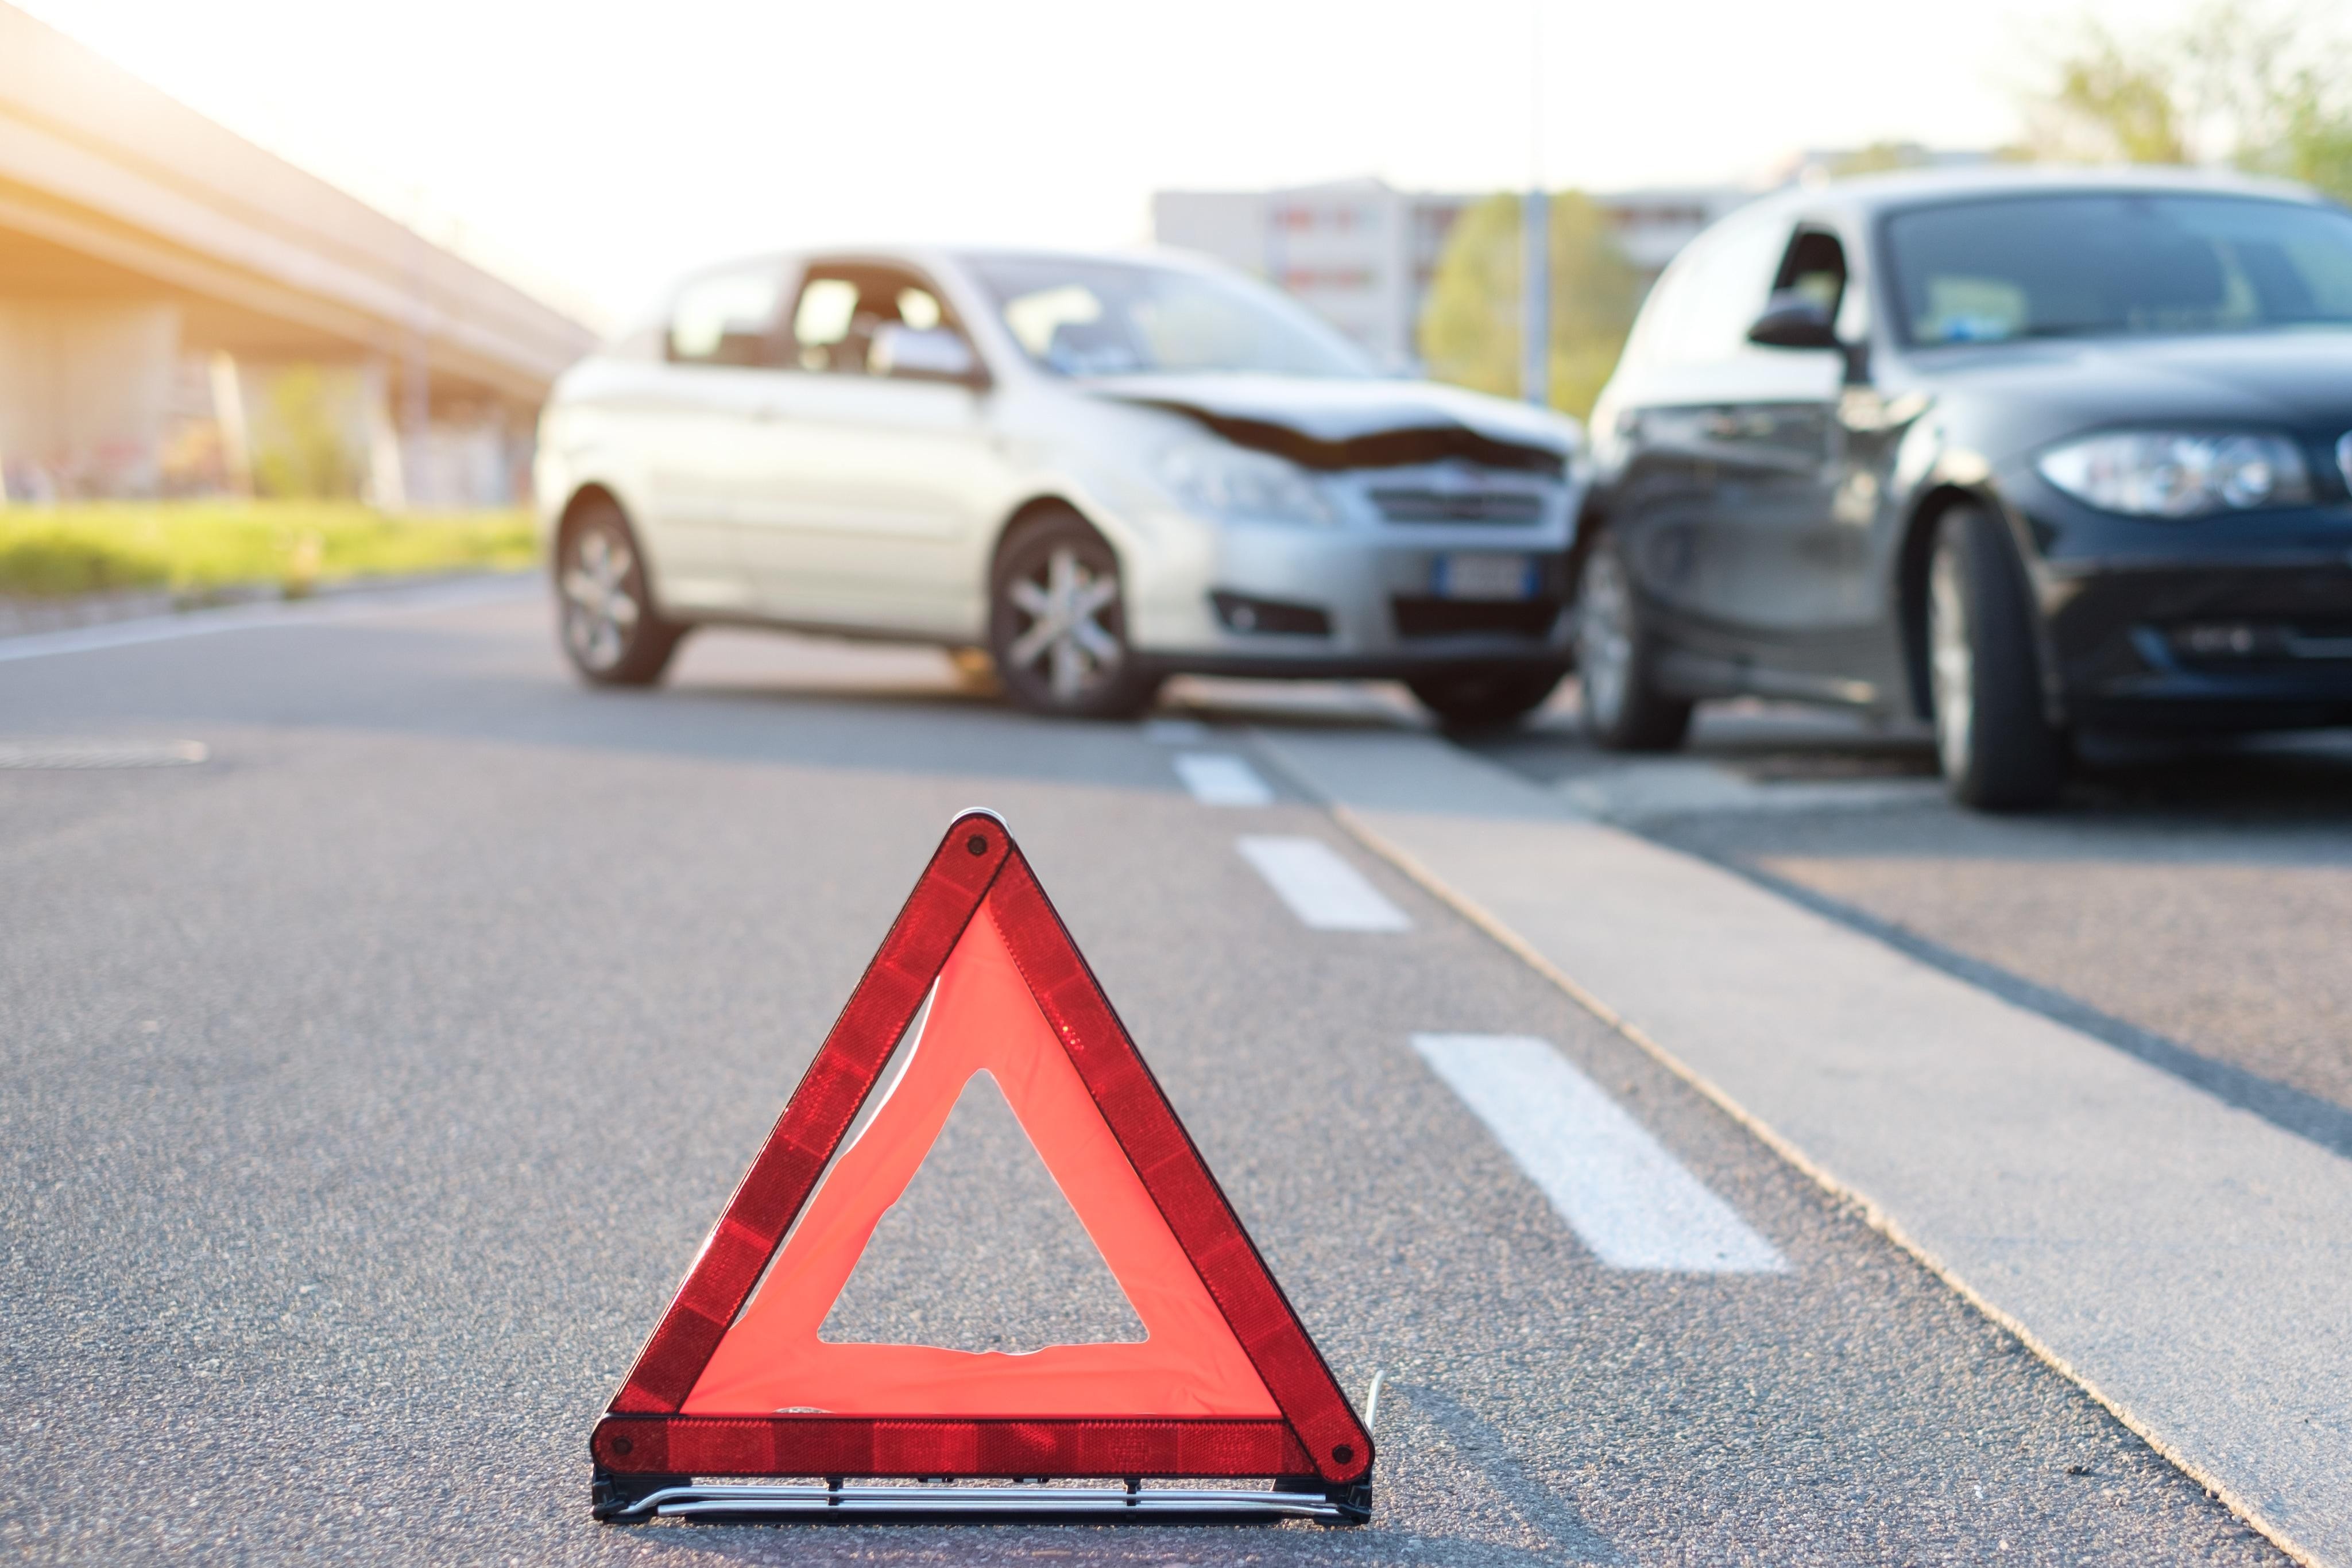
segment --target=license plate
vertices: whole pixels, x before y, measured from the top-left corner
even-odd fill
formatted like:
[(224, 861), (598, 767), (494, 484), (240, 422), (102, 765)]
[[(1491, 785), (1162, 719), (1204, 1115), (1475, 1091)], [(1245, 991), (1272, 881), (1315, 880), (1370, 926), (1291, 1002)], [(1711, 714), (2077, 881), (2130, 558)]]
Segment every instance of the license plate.
[(1433, 564), (1432, 591), (1440, 599), (1486, 601), (1517, 601), (1536, 598), (1540, 580), (1538, 559), (1521, 554), (1456, 554), (1436, 556)]

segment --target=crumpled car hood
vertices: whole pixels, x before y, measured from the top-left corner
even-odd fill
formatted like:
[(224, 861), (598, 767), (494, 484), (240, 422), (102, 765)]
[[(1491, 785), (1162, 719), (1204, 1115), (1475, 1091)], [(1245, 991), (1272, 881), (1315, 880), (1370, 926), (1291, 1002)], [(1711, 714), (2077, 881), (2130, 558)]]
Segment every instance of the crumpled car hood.
[(1251, 374), (1201, 373), (1116, 376), (1088, 379), (1083, 385), (1098, 395), (1188, 416), (1235, 444), (1276, 454), (1307, 467), (1330, 470), (1402, 466), (1452, 459), (1483, 465), (1558, 475), (1576, 446), (1576, 425), (1561, 416), (1489, 396), (1427, 382), (1398, 380), (1346, 380)]

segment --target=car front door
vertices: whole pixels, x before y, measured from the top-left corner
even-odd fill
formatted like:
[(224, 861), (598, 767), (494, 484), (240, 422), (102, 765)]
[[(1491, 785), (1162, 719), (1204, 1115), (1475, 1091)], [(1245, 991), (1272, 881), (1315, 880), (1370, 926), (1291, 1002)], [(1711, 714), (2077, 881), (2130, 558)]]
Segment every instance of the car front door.
[(1843, 249), (1833, 233), (1782, 214), (1734, 220), (1677, 285), (1682, 297), (1661, 333), (1643, 417), (1647, 449), (1659, 471), (1681, 476), (1674, 490), (1685, 517), (1677, 549), (1664, 552), (1691, 630), (1682, 640), (1702, 667), (1685, 672), (1691, 685), (1853, 701), (1873, 694), (1848, 672), (1868, 660), (1848, 657), (1867, 572), (1869, 517), (1854, 519), (1857, 493), (1848, 483), (1848, 433), (1840, 418), (1846, 367), (1834, 349), (1774, 349), (1748, 341), (1748, 330), (1777, 292), (1803, 293), (1836, 316), (1845, 287)]
[(1790, 632), (1802, 625), (1805, 610), (1785, 580), (1789, 552), (1783, 538), (1808, 511), (1819, 476), (1822, 422), (1838, 384), (1833, 365), (1825, 373), (1807, 357), (1778, 358), (1747, 342), (1747, 329), (1762, 308), (1794, 230), (1792, 218), (1769, 212), (1736, 216), (1705, 237), (1668, 274), (1629, 348), (1610, 415), (1628, 454), (1615, 507), (1644, 593), (1667, 614), (1671, 633), (1664, 674), (1675, 688), (1703, 694), (1768, 688), (1783, 680)]
[(976, 371), (979, 361), (938, 287), (910, 267), (889, 262), (824, 258), (805, 267), (790, 318), (792, 369), (766, 379), (751, 461), (737, 498), (742, 547), (764, 612), (802, 622), (950, 637), (977, 635), (981, 540), (1004, 482), (979, 376), (947, 373), (903, 351), (909, 343), (960, 348)]

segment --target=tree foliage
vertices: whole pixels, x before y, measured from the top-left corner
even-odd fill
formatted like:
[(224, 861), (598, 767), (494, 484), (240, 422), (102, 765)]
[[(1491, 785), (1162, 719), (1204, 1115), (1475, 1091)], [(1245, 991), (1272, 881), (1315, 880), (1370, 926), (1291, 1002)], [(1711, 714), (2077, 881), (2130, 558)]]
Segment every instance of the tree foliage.
[[(1487, 197), (1464, 212), (1449, 233), (1419, 326), (1420, 350), (1433, 378), (1506, 397), (1520, 395), (1524, 363), (1521, 308), (1525, 260), (1521, 199), (1514, 194)], [(1586, 414), (1612, 370), (1646, 287), (1642, 275), (1623, 257), (1602, 211), (1580, 193), (1558, 193), (1549, 198), (1550, 286), (1550, 401), (1553, 406), (1579, 416)]]
[(280, 372), (270, 388), (265, 418), (260, 423), (254, 465), (257, 487), (266, 496), (280, 497), (341, 498), (356, 493), (358, 473), (333, 388), (318, 368), (301, 364)]
[(2051, 78), (2031, 104), (2031, 148), (2041, 156), (2156, 163), (2229, 162), (2251, 172), (2304, 182), (2339, 198), (2352, 201), (2352, 89), (2338, 68), (2347, 45), (2311, 8), (2261, 0), (2214, 0), (2178, 27), (2126, 38), (2087, 19), (2051, 55)]

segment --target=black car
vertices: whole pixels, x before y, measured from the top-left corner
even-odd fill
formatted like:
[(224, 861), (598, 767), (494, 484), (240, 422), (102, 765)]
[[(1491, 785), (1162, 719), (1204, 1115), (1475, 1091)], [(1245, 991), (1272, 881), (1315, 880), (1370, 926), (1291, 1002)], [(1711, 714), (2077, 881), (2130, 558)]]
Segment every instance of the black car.
[(1574, 545), (1586, 725), (1604, 747), (1664, 750), (1681, 742), (1696, 700), (1744, 694), (1812, 700), (1932, 720), (1952, 792), (1973, 806), (2019, 808), (2049, 800), (2063, 784), (2074, 735), (2085, 730), (2284, 728), (2352, 723), (2352, 214), (2297, 188), (2188, 172), (2008, 170), (1866, 178), (1773, 196), (1738, 212), (1693, 242), (1652, 292), (1591, 420), (1598, 482)]

